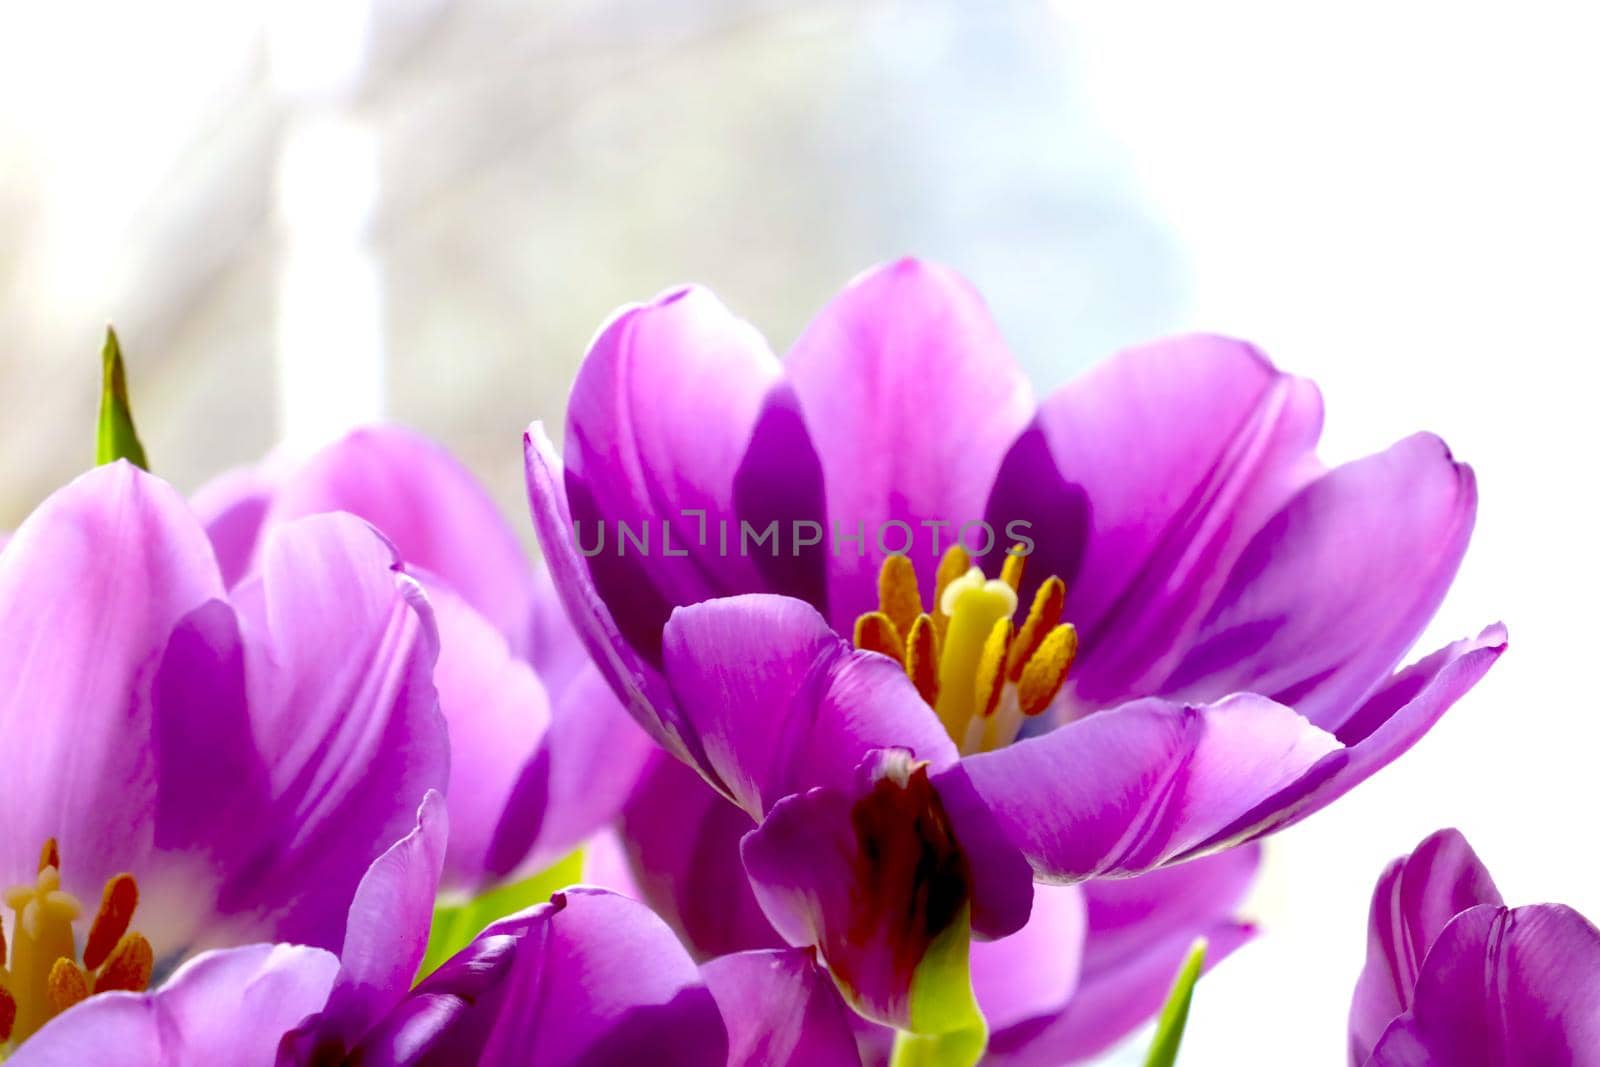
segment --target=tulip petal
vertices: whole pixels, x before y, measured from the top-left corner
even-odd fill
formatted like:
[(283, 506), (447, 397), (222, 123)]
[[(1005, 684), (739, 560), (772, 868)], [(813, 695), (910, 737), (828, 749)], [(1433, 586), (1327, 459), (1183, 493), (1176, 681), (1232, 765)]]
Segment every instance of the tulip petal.
[(182, 966), (160, 989), (149, 993), (110, 992), (94, 996), (54, 1019), (8, 1057), (8, 1067), (81, 1067), (85, 1064), (117, 1064), (121, 1067), (195, 1067), (206, 1064), (270, 1067), (276, 1062), (279, 1037), (304, 1016), (322, 1007), (339, 963), (329, 951), (299, 946), (259, 944), (201, 954)]
[(436, 443), (398, 425), (360, 428), (319, 452), (277, 486), (266, 522), (269, 526), (316, 514), (343, 510), (368, 521), (391, 541), (406, 564), (442, 578), (520, 650), (524, 641), (534, 595), (531, 565), (511, 528), (483, 487), (466, 468)]
[(703, 965), (700, 971), (720, 1010), (729, 1035), (728, 1067), (861, 1067), (847, 1009), (834, 986), (809, 953), (798, 949), (743, 952), (720, 957)]
[[(421, 576), (438, 625), (441, 647), (433, 676), (450, 739), (449, 809), (451, 827), (444, 882), (450, 888), (474, 889), (493, 876), (507, 874), (525, 854), (532, 839), (522, 841), (523, 852), (491, 862), (490, 851), (498, 827), (527, 764), (545, 741), (551, 725), (550, 700), (534, 669), (514, 655), (502, 633), (453, 590), (428, 575)], [(543, 810), (542, 795), (526, 806), (536, 815)]]
[(890, 746), (904, 747), (940, 768), (956, 760), (956, 751), (936, 717), (916, 692), (901, 666), (880, 655), (851, 650), (812, 606), (793, 598), (746, 594), (676, 610), (664, 636), (664, 665), (676, 701), (705, 751), (710, 778), (726, 783), (730, 797), (758, 819), (780, 798), (809, 787), (852, 783), (857, 766), (870, 750)]
[(1390, 1022), (1409, 1009), (1423, 960), (1447, 924), (1458, 914), (1480, 904), (1503, 905), (1503, 901), (1489, 873), (1458, 830), (1442, 830), (1428, 837), (1408, 856), (1392, 863), (1380, 878), (1371, 903), (1367, 959), (1354, 994), (1350, 1018), (1350, 1059), (1353, 1067), (1362, 1067)]
[[(945, 523), (944, 544), (952, 543), (963, 523), (980, 521), (999, 461), (1033, 413), (1032, 393), (978, 293), (952, 270), (907, 258), (859, 275), (812, 320), (784, 362), (820, 460), (827, 492), (826, 519), (848, 535), (863, 534), (861, 551), (834, 551), (829, 557), (829, 618), (844, 633), (857, 615), (874, 608), (876, 575), (886, 551), (878, 542), (885, 522), (906, 523), (915, 540), (909, 553), (923, 582), (923, 596), (931, 601), (937, 556), (924, 521)], [(883, 535), (893, 549), (905, 535), (892, 529)]]
[(701, 1067), (726, 1061), (728, 1044), (720, 1013), (694, 965), (663, 923), (639, 903), (603, 890), (578, 887), (556, 895), (552, 901), (489, 926), (470, 947), (429, 977), (358, 1049), (363, 1062), (433, 1065), (477, 1064), (481, 1067), (607, 1067), (644, 1062), (671, 1067)]
[[(741, 844), (744, 863), (759, 903), (778, 932), (794, 946), (817, 945), (846, 998), (866, 1017), (909, 1031), (930, 1024), (913, 992), (925, 988), (942, 1000), (951, 984), (968, 985), (966, 941), (969, 925), (991, 936), (1004, 936), (1024, 926), (1033, 886), (1019, 854), (1001, 852), (1005, 839), (986, 825), (975, 831), (967, 816), (981, 809), (970, 793), (947, 811), (940, 795), (965, 782), (958, 765), (935, 777), (900, 750), (870, 754), (853, 788), (817, 788), (781, 800)], [(959, 954), (950, 931), (960, 929)]]
[(1123, 876), (1150, 870), (1189, 851), (1301, 777), (1339, 744), (1287, 708), (1255, 695), (1238, 695), (1209, 706), (1182, 706), (1151, 698), (1094, 714), (1039, 737), (1023, 740), (1003, 749), (966, 758), (962, 763), (979, 794), (1043, 881), (1073, 882), (1096, 876)]
[(991, 1031), (997, 1033), (1016, 1023), (1041, 1014), (1059, 1012), (1077, 990), (1087, 927), (1085, 902), (1081, 886), (1035, 886), (1032, 909), (1026, 925), (1014, 934), (992, 941), (977, 940), (970, 946), (973, 989)]
[(1161, 1007), (1178, 967), (1197, 938), (1207, 939), (1207, 967), (1213, 966), (1252, 936), (1254, 928), (1231, 918), (1247, 891), (1259, 864), (1259, 847), (1247, 846), (1131, 878), (1090, 880), (1079, 887), (1086, 901), (1088, 930), (1083, 948), (1082, 967), (1072, 997), (1011, 1026), (995, 1028), (990, 1055), (996, 1067), (1050, 1067), (1091, 1057), (1108, 1049), (1146, 1021)]
[(1344, 747), (1326, 757), (1318, 766), (1242, 815), (1192, 851), (1210, 851), (1279, 831), (1327, 806), (1403, 754), (1423, 736), (1454, 703), (1477, 683), (1506, 649), (1505, 627), (1496, 624), (1486, 628), (1477, 638), (1452, 643), (1397, 673), (1341, 724), (1335, 736)]
[(1160, 690), (1179, 699), (1208, 699), (1220, 693), (1245, 690), (1271, 696), (1327, 729), (1337, 731), (1344, 716), (1394, 668), (1437, 609), (1463, 557), (1472, 529), (1477, 497), (1472, 469), (1455, 462), (1439, 438), (1420, 433), (1376, 455), (1342, 466), (1309, 485), (1260, 529), (1238, 560), (1194, 640), (1194, 647)]
[(1486, 903), (1461, 913), (1446, 926), (1424, 959), (1410, 1011), (1396, 1019), (1384, 1033), (1367, 1063), (1372, 1067), (1426, 1067), (1447, 1063), (1454, 1067), (1533, 1067), (1551, 1064), (1591, 1067), (1600, 1063), (1600, 1001), (1594, 994), (1600, 986), (1600, 931), (1576, 912), (1561, 905), (1537, 905), (1509, 910)]
[(191, 497), (191, 507), (202, 522), (215, 552), (224, 583), (230, 588), (246, 576), (252, 564), (273, 495), (290, 465), (281, 454), (274, 454), (258, 464), (230, 470), (201, 486)]
[(618, 817), (650, 757), (661, 750), (627, 714), (592, 663), (566, 685), (555, 702), (549, 729), (520, 772), (495, 828), (486, 868), (499, 878), (543, 869), (582, 844), (592, 834)]
[(318, 515), (279, 527), (268, 534), (259, 571), (232, 594), (245, 638), (247, 674), (257, 746), (269, 772), (272, 810), (265, 826), (243, 838), (255, 844), (254, 858), (237, 866), (220, 895), (217, 907), (222, 914), (273, 914), (276, 937), (326, 948), (341, 943), (350, 900), (367, 869), (382, 850), (411, 831), (417, 806), (429, 789), (443, 789), (448, 772), (448, 738), (430, 675), (438, 648), (432, 613), (415, 581), (398, 571), (393, 551), (366, 523), (347, 515)]
[[(596, 587), (617, 610), (618, 625), (647, 657), (652, 656), (670, 608), (727, 593), (761, 588), (753, 562), (743, 555), (716, 552), (718, 524), (729, 523), (738, 536), (733, 484), (768, 394), (779, 378), (779, 364), (756, 329), (736, 318), (707, 290), (690, 286), (666, 292), (649, 303), (624, 308), (599, 333), (583, 363), (570, 394), (565, 452), (567, 497), (586, 544), (605, 544), (586, 561)], [(651, 545), (628, 556), (622, 526)]]
[(65, 860), (64, 877), (69, 891), (95, 897), (105, 880), (120, 871), (134, 869), (151, 847), (154, 804), (151, 686), (172, 630), (191, 612), (224, 594), (211, 549), (198, 522), (172, 487), (124, 461), (89, 471), (55, 493), (22, 524), (0, 558), (0, 678), (0, 746), (6, 753), (8, 771), (0, 780), (0, 813), (7, 829), (0, 844), (0, 876), (9, 885), (33, 876), (42, 842), (57, 837)]
[(318, 1047), (349, 1048), (377, 1020), (388, 1012), (409, 990), (424, 955), (449, 832), (444, 797), (430, 791), (418, 811), (415, 829), (377, 858), (362, 879), (351, 904), (340, 959), (340, 972), (322, 1013), (299, 1028), (298, 1038)]
[(762, 912), (750, 886), (740, 854), (740, 840), (754, 828), (749, 815), (723, 797), (691, 769), (666, 753), (658, 753), (650, 762), (624, 812), (620, 826), (629, 863), (640, 899), (672, 926), (695, 957), (703, 959), (745, 950), (782, 947), (785, 943)]
[(1191, 942), (1217, 924), (1232, 918), (1251, 888), (1261, 863), (1261, 846), (1254, 843), (1126, 879), (1095, 879), (1082, 885), (1087, 904), (1088, 930), (1084, 963), (1085, 976), (1089, 978), (1112, 969), (1163, 941)]
[[(652, 738), (680, 757), (704, 767), (703, 751), (674, 703), (657, 668), (646, 661), (622, 633), (607, 601), (603, 599), (577, 546), (562, 466), (540, 424), (531, 425), (524, 437), (525, 466), (531, 514), (556, 590), (589, 655), (628, 711)], [(650, 595), (646, 586), (623, 595), (619, 603), (631, 603), (633, 597)]]
[[(1193, 935), (1153, 943), (1143, 953), (1094, 976), (1084, 975), (1077, 993), (1058, 1016), (1040, 1018), (992, 1036), (986, 1067), (1051, 1067), (1088, 1060), (1104, 1053), (1117, 1041), (1151, 1019), (1165, 1002), (1175, 975), (1193, 946)], [(1250, 924), (1223, 921), (1202, 932), (1207, 941), (1205, 968), (1206, 973), (1254, 936), (1255, 930)]]
[(1045, 576), (1058, 574), (1069, 588), (1065, 617), (1077, 627), (1086, 654), (1075, 669), (1074, 692), (1089, 707), (1113, 705), (1133, 693), (1149, 693), (1173, 667), (1250, 537), (1292, 494), (1321, 471), (1313, 452), (1321, 426), (1321, 399), (1312, 383), (1279, 373), (1254, 347), (1225, 338), (1197, 335), (1162, 341), (1121, 353), (1059, 389), (1042, 404), (1037, 419), (1004, 461), (987, 509), (992, 526), (1018, 519), (1033, 521), (1036, 549), (1025, 574), (1024, 599)]

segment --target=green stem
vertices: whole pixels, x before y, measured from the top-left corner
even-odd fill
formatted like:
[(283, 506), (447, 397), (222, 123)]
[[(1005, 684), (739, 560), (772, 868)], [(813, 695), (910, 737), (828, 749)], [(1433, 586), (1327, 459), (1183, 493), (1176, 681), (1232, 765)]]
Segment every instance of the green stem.
[(903, 1030), (897, 1033), (889, 1067), (974, 1067), (981, 1060), (986, 1047), (986, 1032), (982, 1029), (964, 1029), (940, 1034), (914, 1034)]

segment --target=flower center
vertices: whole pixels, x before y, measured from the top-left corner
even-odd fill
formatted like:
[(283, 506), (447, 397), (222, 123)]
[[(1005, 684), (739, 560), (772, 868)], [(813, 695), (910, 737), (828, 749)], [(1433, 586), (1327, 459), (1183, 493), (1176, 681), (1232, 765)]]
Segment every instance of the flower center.
[(122, 872), (107, 881), (79, 961), (72, 922), (83, 912), (77, 899), (60, 888), (60, 853), (53, 837), (43, 845), (36, 880), (12, 887), (4, 893), (4, 901), (15, 913), (8, 961), (4, 936), (0, 935), (0, 1000), (0, 1048), (9, 1049), (25, 1040), (55, 1016), (92, 995), (112, 990), (143, 991), (149, 985), (153, 964), (151, 943), (129, 927), (139, 897), (133, 875)]
[(884, 560), (879, 579), (879, 610), (858, 616), (854, 629), (855, 647), (885, 654), (902, 663), (922, 698), (936, 711), (948, 734), (964, 754), (995, 749), (1013, 742), (1026, 718), (1045, 712), (1062, 687), (1078, 650), (1075, 627), (1061, 621), (1066, 586), (1052, 575), (1040, 587), (1019, 629), (1014, 620), (1025, 557), (1015, 552), (1008, 554), (999, 579), (986, 579), (959, 544), (946, 551), (937, 569), (934, 611), (924, 612), (913, 564), (905, 556), (893, 555)]

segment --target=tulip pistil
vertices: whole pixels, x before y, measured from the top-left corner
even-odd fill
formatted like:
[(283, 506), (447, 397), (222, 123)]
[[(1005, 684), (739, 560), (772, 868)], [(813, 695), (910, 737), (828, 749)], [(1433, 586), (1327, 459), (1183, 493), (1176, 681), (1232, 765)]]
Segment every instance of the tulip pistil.
[(1026, 718), (1045, 712), (1063, 686), (1078, 649), (1076, 629), (1060, 620), (1065, 604), (1065, 583), (1053, 575), (1041, 584), (1020, 626), (1015, 620), (1025, 560), (1018, 550), (1007, 554), (999, 579), (987, 579), (959, 544), (946, 552), (938, 567), (932, 612), (924, 611), (912, 562), (902, 555), (888, 556), (879, 574), (879, 610), (860, 615), (853, 630), (857, 648), (884, 654), (902, 663), (919, 694), (934, 710), (963, 753), (992, 750), (1013, 741)]
[(0, 935), (0, 1052), (15, 1047), (60, 1013), (95, 994), (112, 990), (142, 991), (148, 987), (155, 959), (149, 941), (129, 927), (138, 901), (138, 888), (132, 874), (120, 873), (106, 882), (100, 907), (94, 915), (80, 961), (73, 923), (83, 912), (78, 899), (61, 888), (61, 856), (53, 837), (43, 846), (35, 881), (15, 886), (4, 892), (4, 901), (16, 914), (9, 951)]

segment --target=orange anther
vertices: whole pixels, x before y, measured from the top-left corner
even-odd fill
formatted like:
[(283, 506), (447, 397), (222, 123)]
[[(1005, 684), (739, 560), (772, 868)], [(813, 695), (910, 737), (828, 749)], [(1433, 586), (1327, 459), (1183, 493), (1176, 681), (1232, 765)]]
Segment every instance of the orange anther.
[(938, 642), (932, 618), (926, 614), (920, 614), (913, 623), (907, 643), (905, 663), (908, 674), (918, 692), (930, 707), (936, 705), (939, 691)]
[(1019, 591), (1022, 579), (1026, 558), (1021, 551), (1021, 545), (1016, 545), (1006, 556), (1002, 567), (1001, 578), (1014, 592)]
[(881, 653), (899, 662), (904, 662), (904, 645), (896, 625), (883, 612), (870, 612), (857, 617), (854, 630), (854, 644), (859, 649)]
[(108, 880), (104, 888), (101, 904), (94, 918), (83, 953), (83, 964), (91, 970), (98, 969), (127, 931), (138, 902), (137, 884), (131, 874), (121, 873)]
[(1005, 680), (1004, 668), (1015, 631), (1014, 625), (1009, 616), (996, 621), (983, 645), (976, 670), (974, 708), (978, 716), (986, 718), (994, 714), (998, 707)]
[(1077, 650), (1077, 636), (1075, 628), (1069, 624), (1061, 624), (1052, 629), (1041, 643), (1037, 651), (1026, 663), (1018, 687), (1019, 702), (1024, 715), (1036, 715), (1046, 710), (1063, 685)]
[(903, 635), (909, 633), (918, 615), (922, 614), (922, 605), (914, 566), (908, 558), (902, 555), (890, 555), (884, 561), (879, 574), (879, 608), (894, 624), (898, 632)]
[(87, 981), (83, 972), (73, 960), (66, 957), (58, 957), (50, 969), (47, 980), (46, 993), (52, 1016), (64, 1012), (89, 997), (90, 993)]
[(1037, 650), (1048, 634), (1060, 621), (1065, 599), (1065, 585), (1059, 577), (1051, 576), (1040, 587), (1035, 596), (1026, 619), (1011, 650), (1007, 666), (1007, 675), (1014, 681), (1020, 680), (1024, 666)]
[(118, 942), (95, 979), (93, 992), (98, 993), (112, 990), (143, 991), (148, 987), (153, 969), (153, 951), (149, 942), (141, 934), (131, 932), (124, 935)]

